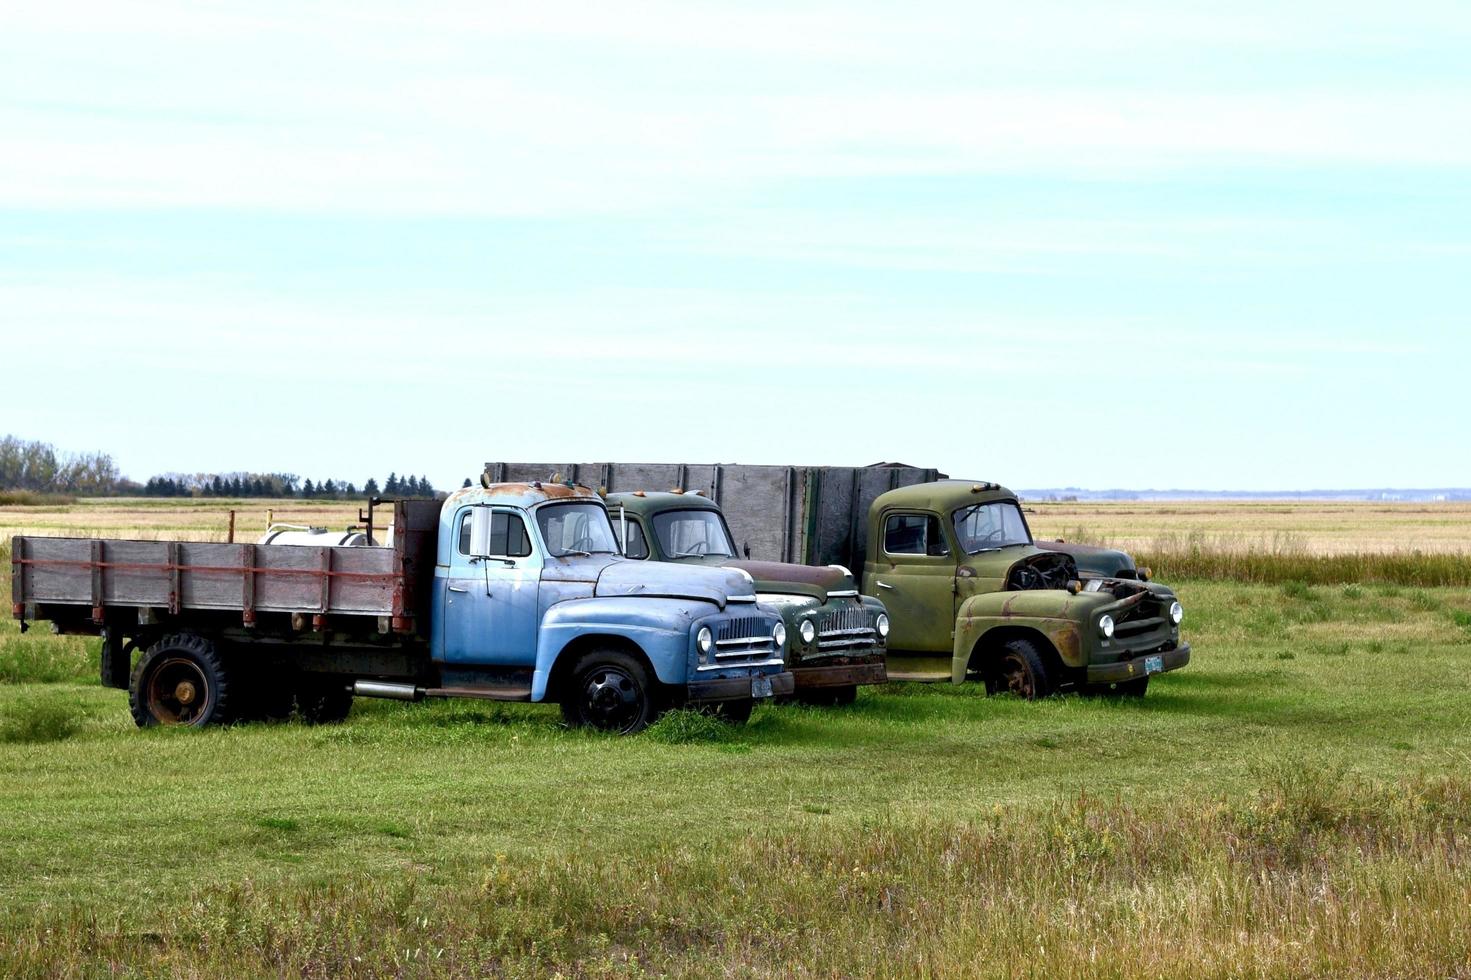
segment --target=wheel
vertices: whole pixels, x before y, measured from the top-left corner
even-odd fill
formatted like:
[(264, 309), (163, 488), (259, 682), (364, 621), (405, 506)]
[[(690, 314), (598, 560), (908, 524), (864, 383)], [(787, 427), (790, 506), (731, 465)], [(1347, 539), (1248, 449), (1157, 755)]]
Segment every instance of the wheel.
[(1029, 640), (1017, 638), (1006, 641), (993, 661), (986, 678), (987, 694), (1009, 693), (1028, 700), (1034, 700), (1045, 697), (1052, 692), (1052, 684), (1042, 657), (1034, 644)]
[(1097, 697), (1132, 698), (1140, 698), (1146, 695), (1150, 677), (1146, 676), (1128, 681), (1109, 684), (1085, 685), (1081, 688), (1083, 695)]
[(232, 677), (213, 643), (194, 634), (170, 634), (156, 641), (140, 659), (130, 679), (129, 692), (130, 711), (137, 726), (165, 725), (202, 726), (230, 721), (232, 708)]
[(617, 651), (597, 651), (582, 656), (574, 666), (561, 698), (562, 712), (567, 723), (574, 727), (588, 726), (615, 733), (628, 734), (642, 730), (654, 721), (658, 714), (655, 688), (645, 668), (633, 656)]
[(846, 685), (842, 686), (816, 688), (801, 692), (798, 696), (798, 700), (802, 703), (813, 706), (844, 706), (853, 704), (856, 700), (858, 691), (857, 685)]
[(756, 703), (754, 699), (747, 698), (735, 700), (715, 702), (708, 705), (708, 713), (732, 724), (743, 725), (748, 723), (752, 715)]
[(308, 724), (325, 724), (341, 722), (347, 717), (351, 709), (353, 697), (345, 679), (328, 676), (304, 678), (296, 691), (296, 706), (301, 719)]

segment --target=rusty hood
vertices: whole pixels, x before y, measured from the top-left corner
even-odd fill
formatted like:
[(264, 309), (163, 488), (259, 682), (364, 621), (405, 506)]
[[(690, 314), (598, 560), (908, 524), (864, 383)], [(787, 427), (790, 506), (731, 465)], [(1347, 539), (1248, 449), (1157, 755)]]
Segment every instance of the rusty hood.
[(738, 569), (667, 563), (618, 560), (607, 565), (598, 576), (594, 594), (598, 596), (640, 596), (690, 599), (711, 602), (723, 607), (733, 599), (754, 599), (754, 587), (749, 578)]
[(814, 566), (766, 561), (739, 560), (726, 562), (725, 567), (743, 570), (753, 578), (759, 592), (775, 592), (808, 595), (825, 603), (829, 594), (835, 592), (856, 592), (857, 586), (852, 576), (846, 570), (829, 566)]

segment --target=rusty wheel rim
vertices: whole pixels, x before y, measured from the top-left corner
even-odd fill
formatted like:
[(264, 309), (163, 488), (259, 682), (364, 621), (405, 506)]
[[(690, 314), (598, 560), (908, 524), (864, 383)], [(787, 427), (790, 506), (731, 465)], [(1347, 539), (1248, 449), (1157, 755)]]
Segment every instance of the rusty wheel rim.
[(160, 725), (197, 725), (207, 716), (214, 700), (214, 693), (201, 666), (189, 658), (170, 658), (161, 662), (150, 672), (145, 691), (145, 700), (149, 713)]
[(1034, 679), (1029, 668), (1021, 657), (1009, 654), (1001, 663), (1001, 677), (1004, 691), (1025, 699), (1033, 699), (1035, 691)]

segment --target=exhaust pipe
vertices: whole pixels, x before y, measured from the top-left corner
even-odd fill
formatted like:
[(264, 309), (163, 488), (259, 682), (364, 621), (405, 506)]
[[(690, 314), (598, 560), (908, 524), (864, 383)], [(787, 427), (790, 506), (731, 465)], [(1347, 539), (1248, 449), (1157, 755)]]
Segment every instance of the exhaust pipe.
[(377, 681), (357, 680), (352, 684), (352, 693), (356, 696), (392, 699), (411, 701), (419, 701), (423, 696), (423, 689), (410, 684), (403, 684)]

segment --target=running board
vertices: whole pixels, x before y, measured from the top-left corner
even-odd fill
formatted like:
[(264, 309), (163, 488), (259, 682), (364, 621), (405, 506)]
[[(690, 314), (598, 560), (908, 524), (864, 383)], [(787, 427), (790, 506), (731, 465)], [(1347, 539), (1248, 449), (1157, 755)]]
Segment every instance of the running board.
[(425, 688), (422, 693), (426, 697), (457, 698), (467, 698), (513, 702), (531, 702), (531, 688), (527, 686), (485, 686), (483, 687), (455, 687)]
[(917, 682), (924, 683), (949, 682), (953, 679), (950, 673), (923, 671), (896, 671), (892, 669), (888, 670), (887, 677), (890, 682)]

